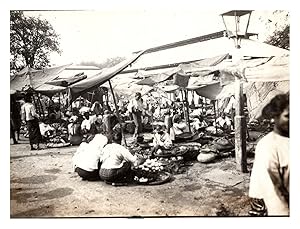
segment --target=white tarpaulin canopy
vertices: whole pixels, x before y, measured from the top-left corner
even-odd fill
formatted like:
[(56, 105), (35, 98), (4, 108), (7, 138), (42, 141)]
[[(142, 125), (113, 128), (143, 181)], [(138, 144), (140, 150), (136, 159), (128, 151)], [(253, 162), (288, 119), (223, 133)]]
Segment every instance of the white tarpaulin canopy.
[(15, 74), (11, 79), (10, 84), (10, 88), (14, 90), (18, 90), (21, 91), (29, 87), (35, 90), (39, 87), (44, 84), (48, 81), (50, 81), (57, 77), (64, 69), (71, 65), (72, 64), (67, 64), (69, 65), (66, 65), (38, 70), (33, 69), (28, 67), (26, 67), (21, 71), (20, 72)]

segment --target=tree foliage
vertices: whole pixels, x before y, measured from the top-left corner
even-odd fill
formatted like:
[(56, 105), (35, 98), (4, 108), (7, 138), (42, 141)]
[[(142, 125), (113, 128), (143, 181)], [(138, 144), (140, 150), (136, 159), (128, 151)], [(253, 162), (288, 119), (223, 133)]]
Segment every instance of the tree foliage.
[(261, 18), (261, 21), (264, 26), (265, 30), (270, 32), (264, 41), (266, 43), (277, 47), (282, 48), (289, 50), (290, 48), (290, 30), (289, 17), (289, 13), (288, 11), (280, 10), (274, 10), (268, 17), (264, 18)]
[(287, 24), (285, 28), (281, 30), (277, 30), (267, 39), (266, 43), (277, 47), (282, 48), (289, 50), (290, 50), (290, 26), (288, 25)]
[(37, 69), (43, 69), (49, 65), (49, 54), (52, 52), (56, 52), (60, 54), (61, 52), (59, 48), (59, 35), (55, 31), (52, 26), (47, 20), (43, 20), (39, 18), (30, 17), (26, 17), (23, 13), (23, 11), (11, 11), (10, 16), (10, 64), (11, 70), (19, 70), (26, 66)]

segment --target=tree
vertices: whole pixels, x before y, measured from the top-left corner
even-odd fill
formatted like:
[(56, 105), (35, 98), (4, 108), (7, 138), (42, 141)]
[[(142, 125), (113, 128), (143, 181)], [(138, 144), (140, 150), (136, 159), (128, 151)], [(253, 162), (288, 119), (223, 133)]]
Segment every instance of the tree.
[(262, 41), (266, 43), (277, 47), (286, 49), (290, 50), (290, 30), (289, 17), (289, 13), (288, 11), (280, 10), (274, 10), (276, 11), (271, 11), (267, 15), (263, 17), (262, 15), (260, 18), (260, 22), (264, 31), (262, 35)]
[(47, 20), (43, 20), (39, 18), (30, 17), (26, 17), (23, 13), (23, 11), (11, 11), (10, 16), (10, 65), (11, 71), (17, 71), (27, 66), (36, 69), (42, 69), (49, 65), (49, 56), (50, 52), (56, 52), (60, 54), (61, 52), (59, 48), (59, 36), (54, 30), (51, 24)]
[(287, 26), (282, 30), (276, 30), (266, 41), (266, 43), (277, 47), (282, 48), (289, 50), (290, 48), (290, 27), (289, 25), (285, 25)]

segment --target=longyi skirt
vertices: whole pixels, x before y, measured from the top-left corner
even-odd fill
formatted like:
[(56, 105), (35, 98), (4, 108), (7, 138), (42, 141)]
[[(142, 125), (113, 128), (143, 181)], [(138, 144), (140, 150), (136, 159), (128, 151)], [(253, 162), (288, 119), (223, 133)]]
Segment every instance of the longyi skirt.
[(29, 140), (30, 144), (36, 144), (41, 142), (42, 137), (40, 132), (39, 123), (37, 119), (32, 120), (28, 121), (27, 122), (27, 126), (29, 134)]

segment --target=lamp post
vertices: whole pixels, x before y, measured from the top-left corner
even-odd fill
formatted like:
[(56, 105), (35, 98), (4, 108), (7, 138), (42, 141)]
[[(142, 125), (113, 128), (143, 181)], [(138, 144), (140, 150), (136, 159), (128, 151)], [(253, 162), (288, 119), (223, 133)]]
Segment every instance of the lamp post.
[[(247, 166), (246, 143), (246, 120), (244, 114), (243, 84), (239, 77), (235, 76), (235, 85), (236, 83), (235, 92), (235, 101), (236, 99), (235, 108), (235, 116), (234, 120), (235, 132), (235, 154), (237, 169), (243, 172), (247, 172)], [(239, 54), (239, 50), (241, 47), (241, 40), (244, 38), (248, 38), (247, 30), (249, 25), (252, 10), (234, 10), (221, 14), (226, 30), (228, 38), (234, 41), (235, 48), (236, 53), (232, 56), (233, 62), (239, 61), (242, 57)]]

